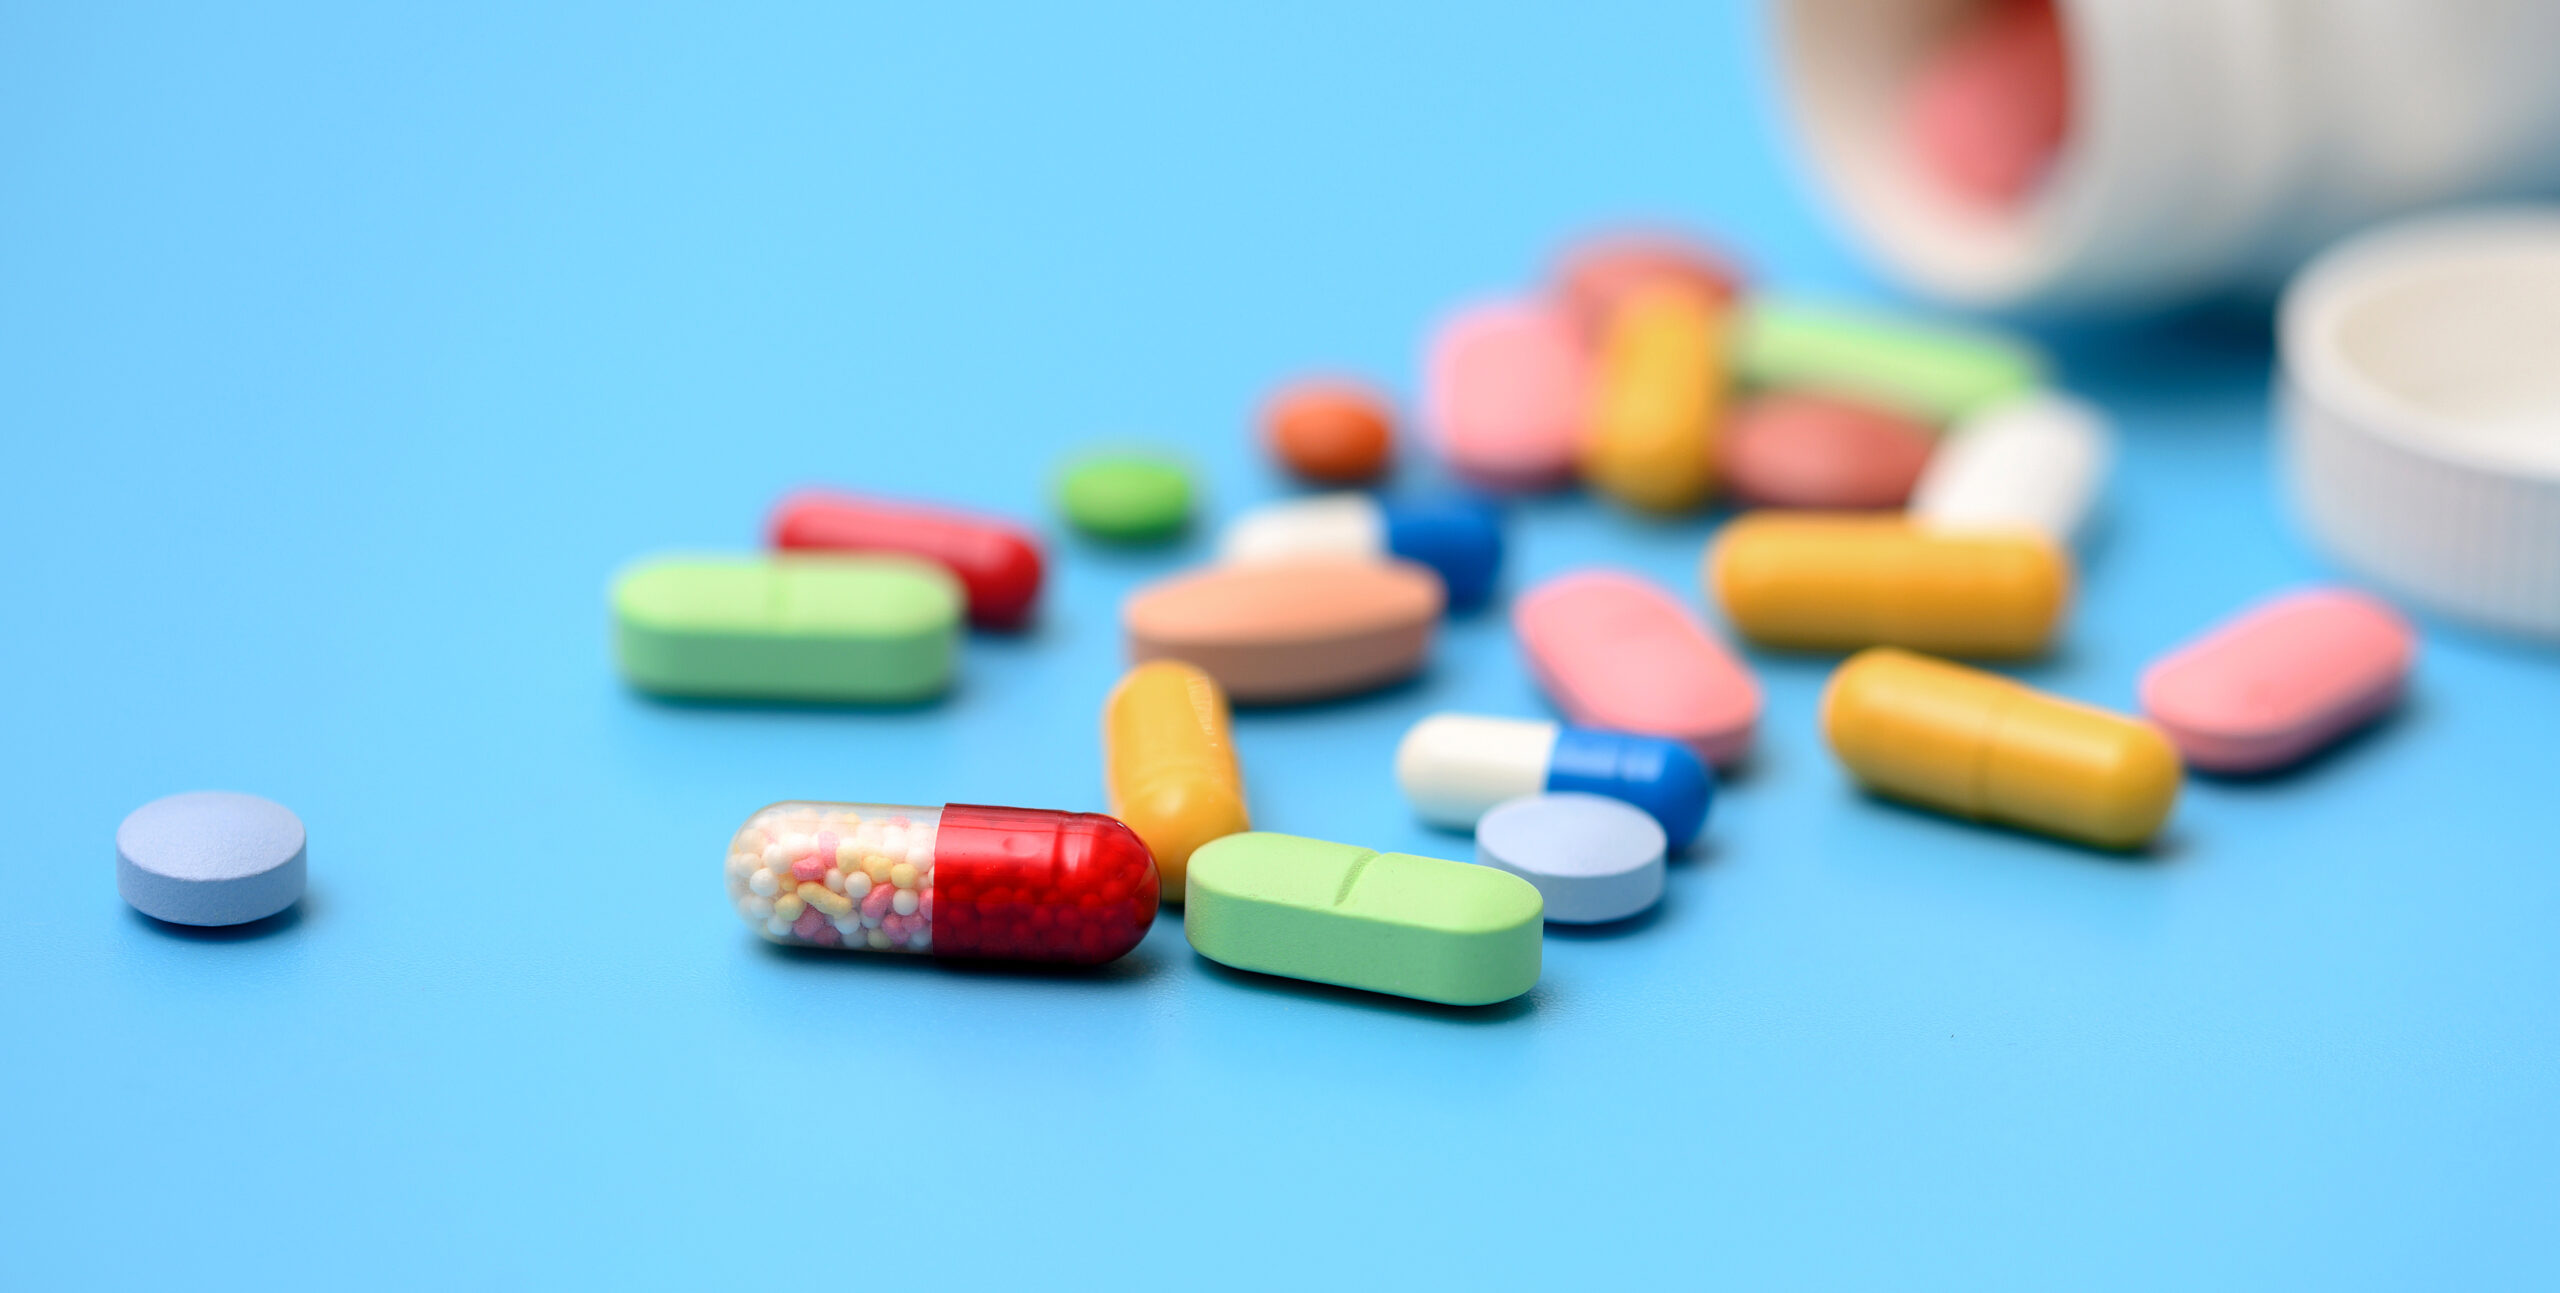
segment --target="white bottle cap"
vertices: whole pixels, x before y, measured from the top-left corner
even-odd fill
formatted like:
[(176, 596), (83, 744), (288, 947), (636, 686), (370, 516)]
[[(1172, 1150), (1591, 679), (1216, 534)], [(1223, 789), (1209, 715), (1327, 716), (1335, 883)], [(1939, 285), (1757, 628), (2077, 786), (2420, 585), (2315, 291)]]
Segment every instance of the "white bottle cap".
[(2308, 528), (2340, 558), (2420, 605), (2495, 628), (2560, 639), (2560, 208), (2483, 211), (2410, 220), (2353, 238), (2314, 260), (2287, 289), (2281, 317), (2281, 414), (2291, 489)]

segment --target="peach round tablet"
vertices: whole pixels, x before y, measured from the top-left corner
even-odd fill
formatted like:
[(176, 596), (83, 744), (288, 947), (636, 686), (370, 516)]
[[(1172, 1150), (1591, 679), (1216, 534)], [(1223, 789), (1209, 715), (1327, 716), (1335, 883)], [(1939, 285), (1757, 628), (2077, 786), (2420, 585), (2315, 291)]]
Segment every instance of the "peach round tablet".
[(1393, 414), (1385, 395), (1361, 383), (1338, 379), (1312, 379), (1289, 385), (1273, 397), (1263, 412), (1264, 439), (1271, 452), (1292, 472), (1303, 479), (1328, 484), (1356, 484), (1372, 481), (1386, 472), (1392, 456)]
[(1902, 507), (1928, 464), (1935, 442), (1927, 427), (1893, 412), (1859, 402), (1809, 393), (1775, 392), (1754, 399), (1742, 409), (1728, 429), (1722, 446), (1723, 470), (1729, 488), (1742, 503), (1759, 506), (1826, 509), (1881, 509)]
[(1726, 766), (1738, 761), (1748, 749), (1761, 705), (1760, 687), (1742, 664), (1668, 592), (1633, 575), (1611, 571), (1587, 571), (1556, 578), (1524, 594), (1514, 606), (1513, 624), (1531, 670), (1550, 699), (1576, 724), (1680, 740), (1713, 765)]
[(2396, 611), (2373, 597), (2340, 589), (2316, 589), (2290, 594), (2259, 604), (2156, 662), (2144, 674), (2140, 689), (2142, 707), (2194, 767), (2216, 772), (2260, 772), (2296, 762), (2388, 711), (2401, 695), (2416, 651), (2413, 630)]
[(1237, 704), (1285, 703), (1352, 694), (1403, 680), (1421, 669), (1444, 604), (1443, 584), (1430, 569), (1410, 562), (1310, 556), (1291, 560), (1221, 566), (1179, 575), (1138, 590), (1124, 605), (1123, 620), (1132, 662), (1178, 658), (1209, 674)]
[(1666, 285), (1690, 291), (1714, 306), (1730, 306), (1741, 294), (1742, 276), (1726, 256), (1692, 239), (1668, 232), (1624, 232), (1595, 237), (1569, 248), (1557, 267), (1555, 293), (1568, 315), (1587, 337), (1601, 337), (1621, 304), (1650, 289)]
[(1588, 412), (1589, 366), (1581, 338), (1561, 312), (1533, 303), (1504, 302), (1470, 306), (1444, 321), (1432, 341), (1425, 371), (1425, 415), (1446, 461), (1456, 473), (1486, 488), (1532, 491), (1562, 485), (1571, 475)]

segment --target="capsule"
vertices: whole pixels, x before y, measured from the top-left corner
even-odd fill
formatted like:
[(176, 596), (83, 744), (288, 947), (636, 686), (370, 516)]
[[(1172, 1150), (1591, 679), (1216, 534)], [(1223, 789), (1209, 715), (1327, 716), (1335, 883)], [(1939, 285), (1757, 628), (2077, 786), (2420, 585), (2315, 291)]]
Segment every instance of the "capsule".
[(1703, 505), (1716, 484), (1717, 440), (1724, 405), (1726, 309), (1690, 291), (1664, 285), (1643, 290), (1619, 307), (1608, 323), (1601, 344), (1588, 434), (1580, 449), (1580, 472), (1594, 487), (1631, 507), (1658, 512), (1680, 511)]
[(1545, 793), (1581, 792), (1615, 799), (1642, 809), (1662, 827), (1672, 853), (1687, 847), (1702, 826), (1713, 796), (1714, 778), (1704, 763), (1687, 746), (1667, 738), (1563, 725), (1555, 722), (1442, 712), (1425, 718), (1409, 729), (1398, 747), (1395, 763), (1398, 784), (1418, 815), (1437, 826), (1471, 831), (1486, 812), (1506, 800)]
[(1174, 660), (1157, 660), (1135, 666), (1119, 681), (1106, 701), (1103, 724), (1106, 787), (1112, 814), (1128, 824), (1147, 845), (1157, 864), (1163, 901), (1179, 903), (1183, 899), (1188, 860), (1195, 849), (1208, 841), (1250, 829), (1239, 767), (1231, 740), (1229, 703), (1217, 683), (1197, 667)]
[(1042, 584), (1043, 562), (1038, 540), (1028, 531), (1008, 521), (940, 508), (823, 491), (805, 491), (785, 499), (774, 511), (769, 528), (775, 548), (902, 553), (939, 564), (949, 570), (964, 587), (971, 622), (985, 629), (1016, 629), (1028, 622)]
[(1827, 513), (1745, 515), (1728, 525), (1707, 553), (1705, 581), (1737, 631), (1761, 645), (1806, 650), (1848, 650), (1886, 644), (1953, 656), (2012, 657), (2035, 654), (2045, 648), (2069, 599), (2069, 562), (2055, 543), (2031, 532), (1951, 533), (1921, 529), (1898, 517)]
[(1090, 965), (1110, 961), (1134, 948), (1152, 923), (1158, 904), (1158, 877), (1148, 847), (1123, 823), (1105, 815), (959, 804), (937, 808), (849, 803), (784, 802), (760, 810), (743, 825), (731, 842), (725, 870), (727, 892), (740, 917), (767, 940), (788, 945), (931, 954), (952, 959), (996, 959)]
[(1959, 423), (1934, 451), (1910, 493), (1910, 519), (1924, 527), (1942, 530), (2031, 529), (2059, 543), (2068, 543), (2080, 529), (2103, 483), (2111, 456), (2111, 439), (2103, 413), (2082, 401), (2046, 390), (1993, 406)]
[(1460, 496), (1394, 499), (1348, 492), (1307, 497), (1263, 506), (1240, 515), (1223, 534), (1220, 554), (1228, 561), (1245, 562), (1318, 555), (1401, 558), (1428, 567), (1440, 576), (1451, 611), (1468, 611), (1484, 605), (1495, 587), (1504, 553), (1500, 510), (1487, 500)]
[(2182, 779), (2178, 755), (2164, 735), (2137, 720), (2042, 693), (1999, 676), (1890, 648), (1864, 650), (1839, 666), (1821, 703), (1824, 732), (1834, 753), (1860, 782), (1878, 793), (1965, 817), (2008, 825), (2107, 848), (2134, 848), (2151, 838), (2170, 815)]

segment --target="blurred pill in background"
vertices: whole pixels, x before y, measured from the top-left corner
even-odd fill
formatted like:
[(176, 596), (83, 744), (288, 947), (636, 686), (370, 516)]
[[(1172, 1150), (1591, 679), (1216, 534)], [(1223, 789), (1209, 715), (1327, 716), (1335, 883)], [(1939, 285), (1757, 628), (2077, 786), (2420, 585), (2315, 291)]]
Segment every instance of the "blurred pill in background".
[(1801, 392), (1771, 391), (1752, 399), (1738, 411), (1722, 440), (1723, 471), (1734, 499), (1751, 506), (1855, 510), (1902, 507), (1928, 463), (1937, 441), (1926, 426), (1894, 412), (1856, 400)]
[(2313, 589), (2287, 594), (2251, 607), (2148, 667), (2139, 686), (2142, 708), (2196, 769), (2232, 773), (2266, 772), (2304, 759), (2386, 713), (2399, 701), (2415, 654), (2415, 634), (2405, 619), (2379, 599), (2345, 589)]
[(1728, 256), (1691, 237), (1666, 231), (1626, 231), (1592, 237), (1568, 247), (1555, 269), (1553, 293), (1576, 328), (1587, 338), (1599, 339), (1623, 303), (1644, 291), (1666, 287), (1686, 291), (1712, 306), (1731, 307), (1739, 301), (1743, 288), (1742, 275)]
[(1441, 456), (1454, 473), (1481, 487), (1506, 491), (1532, 491), (1560, 487), (1571, 478), (1589, 414), (1591, 373), (1583, 339), (1561, 311), (1535, 301), (1500, 301), (1464, 307), (1444, 320), (1430, 339), (1424, 373), (1425, 417)]
[(1453, 495), (1383, 498), (1354, 492), (1286, 500), (1247, 511), (1231, 522), (1221, 539), (1221, 558), (1235, 562), (1267, 562), (1310, 556), (1393, 557), (1427, 566), (1443, 580), (1449, 611), (1462, 613), (1479, 608), (1490, 598), (1498, 579), (1504, 548), (1500, 508), (1484, 499)]
[(1654, 512), (1676, 512), (1703, 506), (1716, 484), (1718, 438), (1724, 418), (1730, 309), (1683, 286), (1656, 284), (1628, 294), (1603, 324), (1592, 386), (1593, 405), (1579, 453), (1580, 474), (1592, 487), (1631, 507)]
[(981, 628), (1004, 630), (1020, 628), (1029, 621), (1042, 584), (1043, 558), (1039, 542), (1029, 529), (1006, 520), (943, 507), (819, 490), (809, 490), (790, 495), (776, 508), (768, 524), (771, 542), (775, 549), (899, 553), (933, 562), (949, 570), (964, 587), (971, 622)]
[(1933, 529), (1981, 531), (2020, 528), (2036, 531), (2057, 543), (2068, 544), (2081, 531), (2101, 489), (2112, 458), (2112, 442), (2104, 415), (2088, 403), (2054, 391), (2043, 390), (1988, 407), (1962, 420), (1938, 441), (1910, 494), (1909, 509), (1913, 522)]
[(2064, 33), (2052, 0), (1994, 0), (1964, 9), (1955, 28), (1919, 63), (1903, 107), (1909, 150), (1928, 176), (1951, 193), (1986, 206), (2005, 207), (2028, 197), (2037, 187), (2061, 150), (2068, 131), (2071, 91)]
[(1353, 485), (1373, 482), (1388, 472), (1393, 459), (1394, 415), (1386, 396), (1364, 383), (1341, 379), (1310, 379), (1291, 384), (1275, 394), (1262, 412), (1264, 445), (1284, 467), (1299, 478), (1318, 484)]

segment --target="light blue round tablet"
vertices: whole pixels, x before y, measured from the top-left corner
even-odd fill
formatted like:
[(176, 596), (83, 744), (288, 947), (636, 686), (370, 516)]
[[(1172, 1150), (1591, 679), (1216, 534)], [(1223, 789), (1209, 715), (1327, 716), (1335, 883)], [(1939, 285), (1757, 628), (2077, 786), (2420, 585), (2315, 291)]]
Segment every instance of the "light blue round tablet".
[(1531, 882), (1544, 896), (1546, 921), (1558, 923), (1595, 923), (1619, 920), (1641, 913), (1658, 902), (1664, 890), (1666, 834), (1650, 814), (1619, 800), (1576, 791), (1518, 797), (1495, 806), (1482, 817), (1476, 826), (1477, 862), (1514, 873)]
[(305, 831), (295, 813), (267, 799), (233, 792), (201, 791), (174, 795), (148, 803), (130, 814), (117, 830), (119, 894), (136, 909), (161, 921), (194, 926), (227, 926), (258, 920), (285, 910), (303, 895), (306, 879)]

